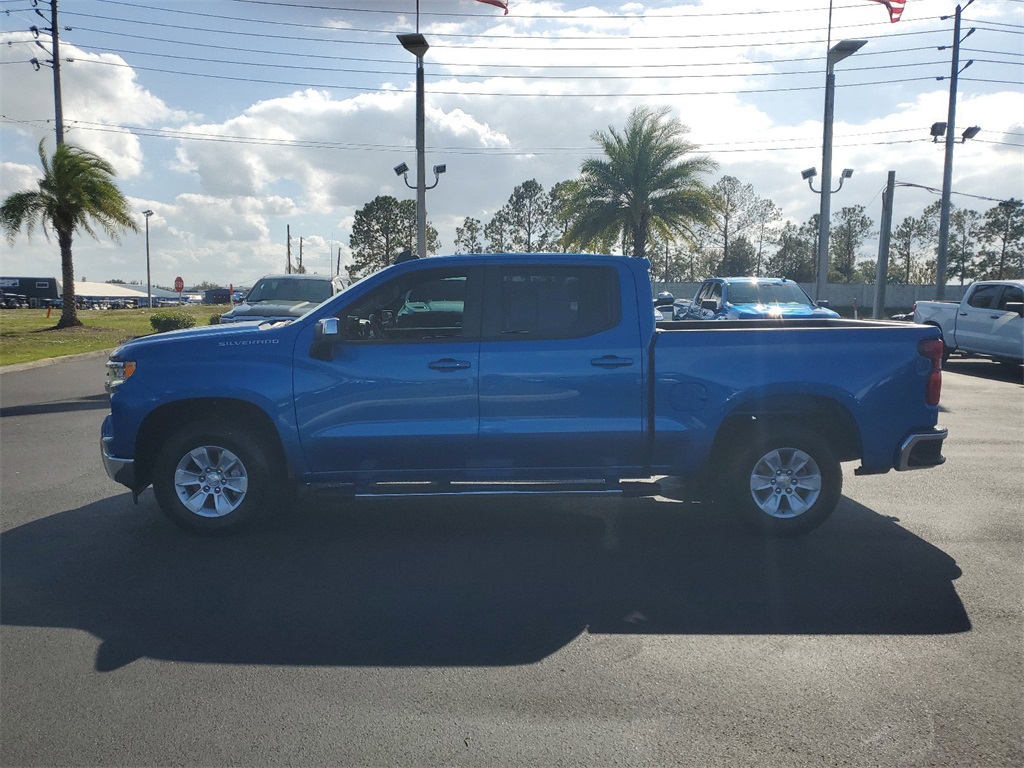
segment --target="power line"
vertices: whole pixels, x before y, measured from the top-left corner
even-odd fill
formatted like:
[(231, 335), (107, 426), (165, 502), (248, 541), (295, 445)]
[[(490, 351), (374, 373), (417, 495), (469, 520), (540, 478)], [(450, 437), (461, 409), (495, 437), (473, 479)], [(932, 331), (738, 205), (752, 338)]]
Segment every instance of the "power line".
[[(410, 149), (405, 145), (273, 138), (168, 129), (150, 128), (142, 126), (104, 124), (92, 121), (68, 121), (73, 128), (110, 133), (128, 133), (143, 137), (218, 143), (229, 143), (262, 146), (280, 146), (308, 149), (325, 149), (345, 151), (395, 152)], [(596, 147), (479, 147), (437, 146), (432, 151), (456, 155), (499, 156), (566, 154), (593, 155)], [(805, 139), (781, 139), (770, 142), (726, 142), (701, 146), (700, 151), (719, 154), (756, 152), (803, 151), (818, 149), (818, 144), (807, 144)], [(844, 148), (901, 144), (930, 143), (925, 134), (927, 127), (888, 130), (849, 134), (845, 139), (873, 136), (887, 136), (885, 140), (860, 142), (844, 140), (839, 146)], [(48, 124), (50, 119), (26, 121), (13, 119), (0, 114), (0, 119), (27, 125)], [(893, 139), (892, 135), (902, 133), (922, 134), (921, 138)], [(792, 142), (804, 143), (787, 146), (775, 146), (780, 143), (787, 144)]]
[[(652, 75), (594, 75), (591, 67), (563, 67), (563, 69), (587, 69), (586, 74), (568, 75), (556, 75), (540, 74), (515, 75), (460, 73), (459, 78), (534, 80), (628, 80), (632, 81), (643, 80), (693, 79), (740, 77), (746, 78), (815, 75), (820, 74), (819, 70), (687, 74), (683, 73)], [(282, 64), (205, 58), (155, 52), (91, 46), (94, 51), (188, 61), (206, 64), (220, 64), (286, 70), (296, 70), (353, 74), (404, 76), (408, 75), (407, 70), (394, 71)], [(887, 65), (861, 67), (846, 67), (845, 72), (888, 70), (892, 68)], [(901, 68), (941, 66), (944, 62), (932, 62), (905, 63)], [(655, 65), (661, 68), (668, 67), (690, 69), (704, 69), (704, 64), (676, 64), (672, 65)], [(728, 66), (740, 67), (763, 66), (763, 62), (729, 62)], [(450, 78), (452, 73), (442, 72), (427, 74), (428, 79), (443, 80)], [(975, 59), (975, 63), (1004, 63), (981, 59)], [(606, 67), (619, 70), (623, 67)], [(26, 40), (25, 45), (33, 42)], [(475, 65), (457, 65), (468, 67)]]
[[(94, 60), (80, 59), (79, 63), (132, 69), (133, 70), (256, 84), (361, 92), (402, 93), (405, 89), (291, 81), (283, 81), (205, 73), (199, 73)], [(720, 96), (720, 92), (715, 90), (701, 91), (602, 93), (544, 93), (535, 91), (523, 92), (479, 91), (454, 91), (433, 89), (431, 94), (466, 97), (475, 96), (581, 98), (662, 97), (695, 96)], [(823, 86), (812, 85), (777, 88), (762, 88), (730, 89), (731, 94), (779, 93), (822, 90)], [(900, 84), (914, 82), (933, 81), (934, 77), (922, 77), (912, 78), (900, 77), (896, 79), (856, 83), (844, 83), (841, 88), (850, 88)]]

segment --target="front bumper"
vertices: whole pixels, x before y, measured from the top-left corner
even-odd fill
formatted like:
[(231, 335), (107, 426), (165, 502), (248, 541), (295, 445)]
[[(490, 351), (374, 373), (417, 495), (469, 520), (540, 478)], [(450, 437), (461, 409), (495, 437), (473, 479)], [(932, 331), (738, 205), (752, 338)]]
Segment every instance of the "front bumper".
[(949, 432), (941, 427), (925, 432), (913, 433), (906, 438), (900, 448), (895, 467), (899, 471), (928, 468), (940, 465), (945, 462), (945, 457), (941, 455), (942, 444)]
[(104, 468), (109, 477), (119, 483), (129, 488), (134, 489), (135, 472), (134, 459), (119, 458), (112, 454), (109, 447), (114, 438), (110, 433), (110, 418), (109, 414), (104, 421), (101, 430), (101, 454)]

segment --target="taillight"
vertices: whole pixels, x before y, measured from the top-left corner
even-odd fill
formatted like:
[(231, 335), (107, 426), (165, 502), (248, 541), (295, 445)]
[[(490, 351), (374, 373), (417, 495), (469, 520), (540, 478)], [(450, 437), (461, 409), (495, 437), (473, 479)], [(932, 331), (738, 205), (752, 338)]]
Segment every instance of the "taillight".
[(934, 406), (939, 404), (941, 389), (941, 369), (944, 345), (941, 339), (919, 341), (919, 354), (931, 361), (932, 367), (929, 373), (926, 386), (926, 404)]

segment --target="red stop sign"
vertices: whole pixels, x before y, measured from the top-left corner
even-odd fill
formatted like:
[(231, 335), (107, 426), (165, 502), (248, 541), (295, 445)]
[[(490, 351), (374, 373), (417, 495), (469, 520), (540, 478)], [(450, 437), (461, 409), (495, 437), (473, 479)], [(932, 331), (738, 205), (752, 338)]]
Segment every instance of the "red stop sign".
[(180, 293), (183, 291), (184, 285), (183, 279), (180, 276), (175, 278), (174, 285), (174, 290)]

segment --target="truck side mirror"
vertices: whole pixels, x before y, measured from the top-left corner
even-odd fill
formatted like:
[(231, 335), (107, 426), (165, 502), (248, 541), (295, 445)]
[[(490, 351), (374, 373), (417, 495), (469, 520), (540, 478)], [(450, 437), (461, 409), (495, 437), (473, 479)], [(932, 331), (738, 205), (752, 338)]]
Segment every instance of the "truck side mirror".
[(719, 307), (717, 300), (713, 299), (703, 299), (700, 304), (701, 310), (708, 310), (713, 312), (717, 311)]
[(1024, 317), (1024, 302), (1009, 302), (1005, 304), (1005, 310), (1009, 312), (1016, 312), (1020, 316)]
[(314, 340), (310, 349), (310, 354), (313, 358), (326, 361), (333, 361), (333, 346), (342, 340), (340, 322), (337, 317), (327, 317), (317, 321), (314, 330)]
[(816, 300), (815, 305), (820, 308), (829, 308), (829, 300)]

